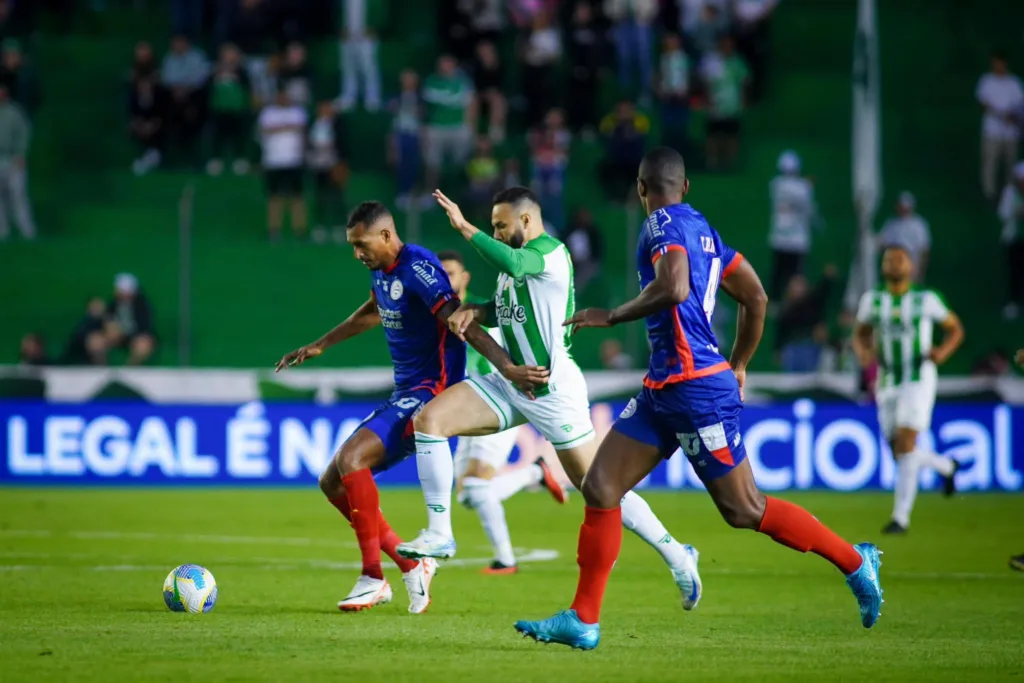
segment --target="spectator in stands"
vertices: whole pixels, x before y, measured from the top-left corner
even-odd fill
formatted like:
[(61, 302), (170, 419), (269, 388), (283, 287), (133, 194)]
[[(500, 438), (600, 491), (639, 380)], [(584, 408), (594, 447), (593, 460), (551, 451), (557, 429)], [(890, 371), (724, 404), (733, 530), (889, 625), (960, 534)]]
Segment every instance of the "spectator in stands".
[(159, 67), (156, 60), (155, 55), (150, 44), (145, 41), (141, 41), (136, 44), (134, 51), (132, 66), (128, 76), (130, 81), (147, 78), (157, 78)]
[(70, 336), (62, 358), (62, 362), (71, 365), (101, 365), (106, 364), (107, 342), (105, 329), (106, 325), (107, 305), (101, 297), (91, 297), (87, 303), (85, 314), (81, 320), (77, 323)]
[(139, 148), (139, 156), (133, 161), (132, 168), (135, 175), (142, 175), (159, 166), (165, 150), (166, 140), (166, 123), (169, 107), (168, 92), (158, 81), (156, 72), (145, 69), (135, 69), (136, 75), (131, 82), (129, 96), (129, 131), (132, 138)]
[(312, 108), (314, 100), (314, 77), (312, 68), (308, 63), (306, 47), (299, 42), (292, 42), (286, 48), (278, 78), (278, 88), (286, 91), (291, 103), (308, 111)]
[(981, 77), (976, 88), (976, 98), (983, 108), (981, 147), (981, 182), (984, 195), (989, 201), (996, 198), (998, 183), (999, 167), (1003, 166), (1008, 182), (1013, 166), (1017, 160), (1017, 151), (1024, 115), (1024, 88), (1019, 78), (1009, 71), (1007, 59), (1004, 53), (997, 51), (992, 54), (990, 71)]
[(502, 165), (502, 172), (500, 185), (503, 190), (511, 187), (518, 187), (523, 185), (519, 160), (513, 156), (505, 159)]
[[(612, 32), (617, 56), (619, 85), (622, 92), (638, 93), (642, 102), (648, 99), (652, 83), (652, 72), (651, 55), (653, 36), (653, 23), (658, 17), (658, 0), (604, 0), (604, 10), (606, 15), (613, 23)], [(638, 74), (633, 74), (633, 63), (637, 64)]]
[(241, 54), (237, 47), (230, 43), (220, 46), (220, 60), (215, 66), (206, 88), (209, 98), (212, 156), (207, 165), (209, 175), (220, 175), (223, 171), (225, 158), (232, 159), (232, 170), (237, 175), (245, 175), (249, 170), (247, 147), (252, 134), (250, 114), (253, 102), (249, 78), (243, 67)]
[(616, 106), (615, 110), (602, 120), (600, 128), (604, 141), (606, 154), (600, 166), (600, 176), (606, 195), (616, 200), (631, 199), (635, 196), (635, 182), (639, 164), (643, 157), (650, 126), (650, 122), (647, 116), (638, 112), (630, 100), (622, 100)]
[(531, 133), (529, 137), (531, 152), (531, 185), (538, 199), (546, 225), (554, 234), (560, 234), (565, 227), (564, 210), (564, 194), (571, 134), (565, 125), (563, 112), (557, 108), (549, 111), (546, 115), (543, 127)]
[(40, 99), (37, 79), (33, 68), (24, 58), (20, 44), (16, 39), (5, 39), (0, 47), (2, 54), (2, 63), (0, 63), (0, 82), (7, 87), (10, 98), (21, 106), (27, 117), (32, 118), (38, 108)]
[(714, 170), (734, 167), (738, 155), (743, 111), (745, 104), (745, 92), (749, 78), (749, 71), (742, 58), (735, 53), (733, 39), (727, 35), (719, 40), (718, 51), (706, 57), (702, 63), (702, 74), (706, 85), (708, 99), (706, 157), (708, 168)]
[(476, 59), (473, 71), (475, 90), (475, 111), (482, 116), (485, 111), (488, 123), (488, 134), (493, 142), (498, 144), (504, 141), (506, 132), (507, 101), (503, 92), (505, 75), (495, 44), (489, 41), (482, 41), (476, 47)]
[(300, 237), (305, 234), (307, 219), (304, 197), (304, 177), (305, 133), (307, 122), (307, 114), (303, 108), (292, 103), (287, 92), (283, 89), (278, 92), (276, 100), (261, 111), (258, 122), (262, 146), (262, 163), (268, 195), (267, 217), (268, 229), (271, 241), (279, 238), (283, 224), (286, 204), (290, 210), (291, 226), (296, 235)]
[(773, 253), (773, 270), (771, 284), (769, 288), (769, 301), (777, 301), (788, 286), (791, 278), (803, 274), (805, 257), (810, 252), (812, 237), (811, 231), (815, 213), (814, 190), (812, 183), (801, 175), (801, 161), (794, 151), (785, 151), (780, 155), (777, 165), (779, 173), (770, 183), (769, 190), (772, 206), (771, 227), (768, 241)]
[(205, 54), (199, 49), (192, 46), (187, 37), (177, 34), (172, 40), (171, 50), (164, 58), (161, 69), (162, 82), (169, 91), (168, 133), (176, 136), (178, 144), (187, 158), (194, 156), (196, 144), (203, 124), (202, 97), (202, 90), (208, 78), (209, 67)]
[(998, 209), (998, 215), (1003, 224), (1000, 240), (1004, 246), (1007, 259), (1009, 286), (1008, 299), (1003, 311), (1005, 319), (1016, 319), (1020, 313), (1020, 306), (1024, 304), (1024, 234), (1021, 230), (1021, 223), (1024, 219), (1024, 160), (1013, 168), (1012, 179), (1003, 190)]
[(554, 101), (555, 72), (562, 55), (561, 35), (546, 11), (540, 11), (535, 14), (523, 41), (522, 58), (523, 63), (522, 82), (523, 91), (526, 98), (526, 122), (529, 127), (539, 123)]
[(471, 41), (478, 47), (483, 42), (489, 42), (493, 44), (500, 40), (502, 32), (505, 26), (505, 13), (504, 0), (472, 0), (472, 10), (469, 19)]
[(633, 358), (625, 352), (621, 343), (618, 339), (610, 338), (603, 341), (599, 347), (599, 353), (602, 365), (605, 370), (618, 371), (626, 371), (631, 369), (634, 365)]
[(326, 237), (326, 229), (331, 228), (335, 229), (335, 240), (344, 240), (345, 211), (344, 198), (348, 175), (348, 168), (345, 162), (333, 104), (329, 101), (321, 101), (318, 106), (316, 118), (310, 128), (308, 140), (307, 163), (314, 176), (314, 201), (316, 226), (313, 237), (318, 241), (323, 241)]
[(113, 298), (108, 302), (106, 314), (105, 334), (108, 349), (127, 349), (129, 353), (128, 365), (141, 365), (154, 353), (156, 346), (156, 339), (151, 308), (147, 298), (141, 291), (136, 277), (127, 273), (121, 273), (115, 278)]
[(340, 49), (341, 53), (342, 87), (339, 105), (343, 112), (350, 110), (356, 105), (359, 92), (359, 81), (362, 80), (365, 109), (372, 112), (379, 110), (381, 103), (381, 78), (378, 54), (378, 32), (386, 21), (387, 3), (373, 0), (342, 0), (342, 25)]
[(239, 48), (245, 57), (245, 66), (250, 80), (252, 91), (260, 107), (272, 101), (277, 88), (270, 75), (269, 58), (274, 51), (273, 40), (273, 20), (269, 3), (273, 0), (240, 0), (240, 4), (232, 19), (232, 25), (228, 34), (231, 42)]
[(389, 109), (394, 115), (389, 143), (389, 157), (396, 168), (397, 176), (397, 193), (396, 204), (400, 209), (407, 210), (411, 208), (413, 197), (418, 185), (421, 163), (421, 133), (423, 109), (419, 91), (419, 78), (415, 70), (408, 68), (400, 72), (400, 94), (389, 104)]
[(491, 199), (499, 188), (500, 176), (500, 165), (494, 154), (492, 141), (486, 136), (478, 136), (475, 152), (466, 165), (467, 193), (467, 202), (474, 215), (479, 218), (490, 215)]
[(588, 209), (581, 207), (574, 214), (564, 238), (564, 242), (570, 253), (574, 267), (575, 287), (578, 293), (584, 292), (589, 284), (600, 272), (602, 267), (604, 254), (604, 243), (602, 235), (596, 226), (592, 214)]
[(688, 150), (688, 130), (690, 115), (689, 99), (690, 95), (690, 72), (689, 59), (683, 50), (681, 40), (677, 34), (666, 33), (663, 40), (662, 52), (660, 57), (656, 92), (660, 101), (662, 144), (674, 148), (686, 157)]
[(737, 50), (749, 66), (751, 71), (751, 81), (749, 91), (751, 103), (759, 102), (763, 96), (768, 72), (768, 62), (770, 46), (770, 20), (779, 0), (735, 0), (733, 7)]
[(21, 108), (10, 100), (5, 86), (0, 83), (0, 241), (8, 239), (9, 233), (8, 214), (12, 215), (22, 236), (28, 240), (35, 239), (36, 229), (27, 192), (26, 157), (29, 148), (30, 132), (30, 125)]
[(46, 351), (46, 344), (45, 339), (41, 333), (35, 332), (24, 335), (20, 343), (19, 354), (19, 364), (34, 366), (41, 366), (52, 365), (53, 363)]
[(695, 61), (700, 64), (704, 57), (715, 52), (722, 38), (729, 34), (730, 23), (724, 2), (714, 2), (705, 0), (701, 3), (690, 3), (694, 7), (688, 7), (683, 16), (683, 35)]
[(465, 161), (472, 133), (470, 127), (473, 91), (471, 83), (458, 69), (454, 58), (449, 55), (443, 55), (438, 59), (437, 70), (426, 79), (423, 86), (422, 97), (427, 106), (427, 123), (423, 150), (427, 172), (426, 183), (428, 188), (438, 187), (438, 178), (446, 157), (455, 164), (461, 167)]
[(915, 265), (915, 280), (919, 283), (924, 281), (927, 269), (931, 243), (931, 237), (928, 223), (915, 211), (916, 199), (909, 191), (900, 192), (896, 207), (896, 215), (885, 222), (878, 236), (878, 247), (880, 252), (890, 245), (901, 245), (907, 249)]
[(589, 2), (582, 1), (576, 3), (569, 31), (569, 81), (567, 97), (567, 104), (569, 124), (574, 131), (582, 132), (589, 138), (597, 124), (597, 104), (598, 70), (602, 60), (603, 35), (594, 22), (593, 11)]
[(789, 281), (779, 314), (775, 344), (784, 372), (815, 372), (818, 368), (822, 348), (828, 341), (828, 331), (825, 321), (826, 305), (837, 276), (836, 266), (830, 265), (825, 268), (822, 277), (814, 288), (810, 289), (806, 278), (802, 275), (796, 275)]

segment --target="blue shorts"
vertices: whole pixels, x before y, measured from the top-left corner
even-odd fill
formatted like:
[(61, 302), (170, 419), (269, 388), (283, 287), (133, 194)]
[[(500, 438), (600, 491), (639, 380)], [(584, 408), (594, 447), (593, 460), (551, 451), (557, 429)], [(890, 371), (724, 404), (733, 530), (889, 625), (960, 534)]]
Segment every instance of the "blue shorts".
[(431, 388), (420, 388), (411, 390), (397, 391), (371, 413), (357, 428), (353, 434), (365, 427), (380, 438), (385, 448), (385, 455), (381, 463), (371, 469), (374, 474), (384, 472), (415, 453), (413, 418), (427, 402), (435, 396)]
[(667, 385), (660, 389), (645, 388), (635, 398), (631, 399), (614, 424), (613, 429), (635, 440), (658, 447), (663, 458), (669, 458), (679, 447), (683, 450), (702, 482), (708, 482), (727, 474), (745, 459), (746, 455), (739, 428), (739, 415), (742, 408), (737, 380), (730, 370), (703, 378)]

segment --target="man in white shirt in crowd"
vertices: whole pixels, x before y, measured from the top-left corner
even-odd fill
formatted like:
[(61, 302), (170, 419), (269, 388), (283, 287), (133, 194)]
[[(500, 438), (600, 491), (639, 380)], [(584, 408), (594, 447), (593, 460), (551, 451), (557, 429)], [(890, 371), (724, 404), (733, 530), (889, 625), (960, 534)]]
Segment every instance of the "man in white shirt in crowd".
[(282, 89), (277, 95), (274, 103), (267, 106), (260, 113), (258, 125), (262, 147), (262, 166), (269, 197), (267, 219), (270, 238), (275, 240), (279, 237), (283, 223), (285, 206), (290, 207), (291, 227), (298, 237), (305, 234), (307, 225), (306, 207), (304, 201), (305, 130), (307, 125), (307, 114), (302, 108), (291, 103), (287, 93)]
[(915, 269), (914, 281), (921, 284), (925, 278), (931, 243), (931, 237), (928, 224), (916, 211), (916, 199), (909, 191), (903, 191), (899, 196), (896, 206), (896, 214), (885, 223), (878, 236), (878, 248), (880, 253), (889, 245), (901, 245), (909, 250)]
[(801, 176), (801, 160), (795, 152), (788, 150), (780, 155), (777, 165), (779, 173), (770, 183), (769, 189), (772, 206), (771, 227), (768, 241), (773, 252), (773, 271), (769, 294), (769, 301), (779, 301), (793, 275), (803, 274), (804, 260), (811, 248), (811, 228), (815, 214), (814, 191), (811, 181)]
[(1002, 165), (1007, 177), (1017, 160), (1017, 150), (1024, 114), (1024, 89), (1019, 78), (1009, 71), (1006, 56), (998, 51), (993, 53), (991, 60), (991, 70), (980, 78), (976, 88), (976, 98), (984, 110), (981, 138), (981, 184), (986, 199), (993, 200), (997, 195), (999, 166)]
[(378, 40), (377, 31), (386, 19), (386, 3), (364, 0), (342, 0), (341, 62), (342, 80), (342, 91), (338, 102), (343, 112), (355, 107), (358, 96), (360, 78), (363, 84), (365, 108), (373, 113), (381, 107), (381, 77), (378, 56)]
[(1016, 319), (1020, 313), (1020, 306), (1024, 304), (1024, 235), (1021, 231), (1021, 222), (1024, 218), (1024, 160), (1013, 167), (1012, 178), (1004, 188), (998, 207), (998, 215), (1003, 224), (1000, 240), (1004, 246), (1007, 257), (1009, 288), (1009, 297), (1002, 314), (1007, 319)]

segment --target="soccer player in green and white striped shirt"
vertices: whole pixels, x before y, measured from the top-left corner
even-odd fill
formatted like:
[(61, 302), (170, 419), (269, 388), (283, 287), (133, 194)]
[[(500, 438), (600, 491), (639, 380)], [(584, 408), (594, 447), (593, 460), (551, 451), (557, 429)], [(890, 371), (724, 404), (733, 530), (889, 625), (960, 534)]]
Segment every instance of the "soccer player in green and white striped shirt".
[[(563, 325), (575, 310), (572, 260), (565, 245), (545, 232), (538, 200), (527, 187), (513, 187), (496, 194), (492, 211), (493, 238), (468, 223), (457, 205), (438, 190), (434, 194), (455, 229), (477, 249), (481, 256), (500, 271), (494, 300), (485, 306), (462, 305), (449, 326), (458, 335), (475, 319), (499, 325), (505, 347), (512, 358), (550, 371), (548, 384), (527, 396), (508, 380), (494, 373), (470, 378), (445, 390), (414, 417), (417, 465), (424, 492), (435, 491), (446, 477), (450, 492), (452, 473), (449, 437), (489, 434), (528, 422), (552, 444), (572, 484), (578, 488), (597, 451), (584, 376), (570, 353), (569, 330)], [(621, 501), (623, 523), (659, 552), (670, 568), (684, 601), (699, 581), (695, 558), (669, 534), (644, 500), (630, 490)], [(407, 557), (450, 557), (455, 551), (454, 539), (443, 537), (437, 530), (451, 527), (438, 521), (412, 541), (399, 545), (398, 553)], [(428, 507), (428, 520), (438, 512)]]
[[(938, 367), (961, 345), (964, 330), (959, 320), (935, 290), (913, 287), (913, 261), (909, 248), (893, 243), (883, 251), (882, 266), (883, 286), (862, 296), (858, 310), (853, 345), (861, 364), (867, 367), (877, 358), (879, 365), (876, 398), (880, 426), (897, 462), (897, 476), (894, 489), (895, 501), (891, 522), (882, 530), (886, 533), (905, 533), (909, 525), (921, 467), (931, 467), (943, 477), (946, 496), (955, 493), (954, 477), (960, 463), (950, 458), (940, 456), (916, 446), (918, 433), (929, 430), (936, 396)], [(943, 331), (941, 345), (933, 346), (933, 333), (936, 323)]]

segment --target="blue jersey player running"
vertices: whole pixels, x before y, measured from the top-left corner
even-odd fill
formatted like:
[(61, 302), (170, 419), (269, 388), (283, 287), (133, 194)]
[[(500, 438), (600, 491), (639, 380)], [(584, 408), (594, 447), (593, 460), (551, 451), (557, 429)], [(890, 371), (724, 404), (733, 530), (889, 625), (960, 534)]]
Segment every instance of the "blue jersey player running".
[[(381, 559), (382, 549), (400, 567), (410, 600), (409, 611), (416, 614), (424, 612), (430, 602), (429, 587), (437, 566), (435, 560), (410, 561), (395, 552), (401, 541), (387, 523), (379, 507), (379, 495), (373, 476), (415, 453), (412, 418), (425, 403), (464, 377), (466, 359), (465, 344), (449, 331), (446, 321), (460, 303), (438, 258), (426, 248), (401, 243), (391, 215), (380, 202), (363, 202), (352, 212), (347, 225), (347, 238), (359, 260), (371, 270), (372, 289), (369, 299), (347, 319), (318, 340), (289, 353), (277, 363), (278, 371), (320, 355), (326, 348), (382, 324), (394, 366), (395, 389), (391, 397), (370, 414), (341, 447), (320, 477), (319, 486), (327, 498), (349, 521), (356, 534), (362, 557), (362, 573), (351, 593), (337, 605), (343, 612), (364, 610), (392, 600), (392, 590), (382, 574)], [(546, 370), (513, 366), (507, 352), (477, 325), (464, 338), (517, 386), (529, 390), (546, 383)]]
[[(648, 215), (640, 235), (637, 257), (642, 293), (614, 310), (589, 309), (578, 312), (565, 323), (573, 328), (604, 327), (645, 318), (652, 351), (649, 370), (642, 392), (630, 401), (602, 443), (581, 488), (586, 506), (578, 543), (579, 582), (573, 606), (542, 622), (520, 621), (514, 627), (521, 633), (542, 642), (555, 642), (582, 649), (594, 649), (600, 640), (599, 612), (610, 571), (618, 555), (622, 538), (619, 499), (681, 446), (726, 522), (733, 527), (755, 530), (792, 549), (819, 554), (842, 571), (859, 604), (862, 626), (870, 628), (879, 616), (882, 594), (878, 579), (879, 551), (873, 544), (850, 545), (800, 506), (763, 495), (757, 488), (738, 428), (746, 368), (762, 336), (767, 299), (757, 274), (739, 253), (728, 247), (700, 213), (682, 201), (689, 188), (682, 157), (674, 150), (662, 147), (651, 150), (641, 162), (636, 190)], [(739, 303), (737, 338), (728, 361), (720, 354), (710, 326), (719, 286)]]

